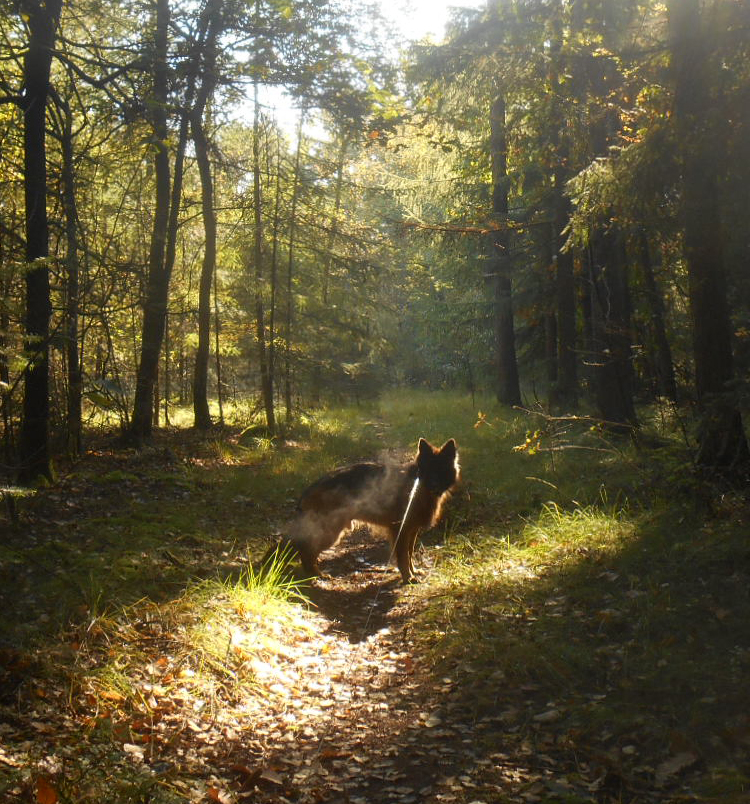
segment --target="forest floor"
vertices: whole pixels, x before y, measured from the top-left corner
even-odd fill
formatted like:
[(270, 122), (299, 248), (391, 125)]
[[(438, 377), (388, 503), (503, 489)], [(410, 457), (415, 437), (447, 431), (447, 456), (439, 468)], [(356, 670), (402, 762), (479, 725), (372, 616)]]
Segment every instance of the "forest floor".
[[(384, 543), (361, 529), (323, 556), (324, 579), (277, 593), (258, 585), (247, 566), (265, 542), (248, 534), (270, 536), (301, 487), (327, 464), (363, 457), (384, 443), (410, 443), (401, 433), (431, 434), (411, 417), (394, 424), (358, 416), (353, 436), (328, 432), (326, 448), (304, 439), (240, 450), (238, 430), (213, 443), (183, 431), (161, 432), (154, 447), (138, 453), (103, 441), (54, 485), (21, 504), (19, 525), (6, 527), (0, 571), (4, 617), (0, 641), (0, 800), (11, 802), (162, 802), (437, 803), (750, 802), (750, 631), (750, 555), (745, 532), (750, 507), (742, 492), (704, 493), (699, 507), (651, 511), (644, 525), (643, 487), (628, 474), (598, 465), (597, 507), (584, 503), (586, 478), (569, 478), (582, 498), (566, 510), (527, 492), (547, 483), (566, 496), (559, 460), (552, 476), (525, 464), (523, 493), (506, 477), (500, 500), (483, 453), (499, 444), (497, 433), (445, 421), (439, 428), (459, 437), (467, 489), (456, 496), (444, 527), (427, 536), (419, 560), (427, 577), (417, 588), (402, 588)], [(605, 480), (611, 494), (630, 491), (630, 507), (606, 502)], [(673, 478), (667, 479), (670, 496), (681, 494)]]

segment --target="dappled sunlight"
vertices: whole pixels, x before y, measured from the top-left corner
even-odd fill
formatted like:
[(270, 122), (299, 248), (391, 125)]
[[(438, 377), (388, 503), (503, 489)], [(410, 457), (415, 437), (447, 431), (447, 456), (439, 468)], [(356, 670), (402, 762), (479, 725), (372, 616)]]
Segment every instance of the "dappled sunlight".
[[(731, 776), (736, 757), (733, 741), (720, 738), (717, 723), (733, 732), (746, 728), (744, 675), (746, 671), (748, 634), (737, 615), (747, 604), (746, 577), (739, 568), (749, 549), (738, 531), (725, 530), (725, 541), (705, 550), (698, 534), (686, 541), (683, 521), (682, 536), (658, 529), (648, 516), (588, 507), (565, 511), (549, 505), (511, 541), (483, 538), (470, 555), (458, 549), (455, 561), (445, 554), (432, 582), (444, 593), (429, 592), (420, 630), (436, 662), (438, 675), (472, 667), (476, 681), (466, 701), (478, 714), (488, 707), (503, 707), (504, 696), (492, 679), (498, 672), (512, 690), (526, 689), (522, 706), (505, 718), (508, 726), (527, 724), (521, 731), (529, 738), (548, 742), (546, 752), (597, 757), (586, 770), (570, 768), (566, 777), (605, 784), (627, 791), (647, 787), (670, 788), (681, 775), (705, 763), (717, 773)], [(716, 574), (716, 565), (726, 561), (726, 573)]]
[[(0, 651), (6, 670), (0, 691), (26, 706), (12, 734), (34, 735), (0, 754), (10, 768), (36, 768), (62, 797), (116, 785), (166, 804), (195, 799), (317, 802), (331, 795), (362, 801), (580, 801), (632, 801), (646, 789), (648, 804), (711, 789), (740, 790), (747, 724), (744, 679), (750, 667), (744, 494), (727, 492), (708, 509), (688, 476), (678, 480), (669, 448), (644, 463), (634, 445), (618, 444), (623, 459), (614, 465), (605, 453), (544, 455), (513, 452), (529, 427), (525, 415), (482, 404), (482, 425), (471, 399), (440, 393), (440, 406), (421, 394), (397, 394), (375, 409), (330, 411), (263, 446), (237, 443), (238, 427), (201, 438), (173, 431), (150, 451), (93, 450), (77, 473), (21, 504), (31, 530), (16, 534), (36, 560), (65, 571), (22, 574), (17, 604), (26, 622), (5, 622), (10, 635), (26, 640), (17, 652)], [(410, 455), (420, 434), (458, 439), (464, 482), (448, 504), (445, 521), (425, 535), (415, 561), (424, 583), (404, 589), (385, 541), (361, 528), (321, 555), (322, 580), (302, 580), (296, 563), (259, 568), (257, 563), (306, 484), (338, 464), (383, 455)], [(70, 519), (44, 513), (68, 500)], [(68, 536), (67, 550), (56, 536), (61, 527)]]

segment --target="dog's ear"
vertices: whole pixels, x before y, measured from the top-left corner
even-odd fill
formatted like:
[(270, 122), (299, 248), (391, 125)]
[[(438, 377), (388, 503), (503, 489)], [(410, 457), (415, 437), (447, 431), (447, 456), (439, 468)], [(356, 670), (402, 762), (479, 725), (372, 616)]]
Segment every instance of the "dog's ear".
[(455, 439), (451, 438), (441, 447), (439, 451), (441, 455), (445, 455), (451, 459), (455, 459), (457, 452), (457, 447)]
[(420, 438), (418, 442), (418, 455), (422, 456), (426, 456), (434, 454), (434, 448), (424, 438)]

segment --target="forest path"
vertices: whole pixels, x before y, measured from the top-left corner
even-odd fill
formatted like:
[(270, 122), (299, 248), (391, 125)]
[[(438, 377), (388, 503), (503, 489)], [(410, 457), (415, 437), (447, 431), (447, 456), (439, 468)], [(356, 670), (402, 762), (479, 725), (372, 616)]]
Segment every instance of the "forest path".
[[(211, 474), (221, 468), (213, 457), (196, 466), (207, 473), (190, 482), (170, 448), (135, 454), (116, 451), (90, 454), (86, 469), (39, 493), (23, 512), (24, 526), (13, 534), (11, 559), (4, 569), (8, 634), (41, 628), (54, 617), (61, 590), (99, 576), (113, 585), (92, 588), (117, 601), (125, 590), (146, 602), (103, 614), (80, 608), (84, 595), (73, 595), (73, 625), (40, 653), (26, 653), (0, 641), (0, 800), (4, 773), (11, 773), (8, 802), (34, 801), (33, 784), (49, 785), (47, 801), (86, 801), (89, 789), (104, 791), (98, 800), (240, 804), (244, 802), (318, 804), (411, 804), (512, 804), (653, 803), (667, 800), (659, 787), (647, 789), (599, 739), (594, 744), (577, 730), (569, 691), (562, 685), (509, 684), (501, 670), (490, 667), (469, 644), (450, 665), (426, 652), (424, 610), (444, 600), (465, 616), (481, 620), (497, 613), (479, 610), (470, 589), (403, 588), (396, 568), (388, 565), (389, 545), (366, 530), (356, 531), (320, 559), (327, 576), (305, 589), (312, 604), (308, 609), (285, 607), (280, 619), (245, 610), (214, 585), (212, 606), (192, 594), (190, 576), (225, 579), (228, 586), (245, 570), (247, 558), (237, 547), (249, 529), (270, 531), (269, 514), (278, 507), (259, 491), (250, 499), (248, 472), (231, 469), (217, 485)], [(211, 654), (207, 642), (193, 642), (191, 629), (204, 615), (219, 642)], [(117, 798), (113, 792), (126, 783), (144, 791), (140, 798)], [(439, 548), (427, 546), (417, 558), (427, 574)], [(159, 606), (146, 596), (152, 581), (163, 587)], [(595, 687), (580, 694), (594, 707), (601, 697)], [(249, 471), (258, 483), (266, 467), (260, 462)], [(116, 661), (119, 684), (106, 682)], [(514, 604), (526, 606), (526, 593), (520, 588)], [(216, 532), (222, 537), (212, 542), (199, 537)]]
[[(411, 638), (410, 623), (419, 599), (401, 591), (397, 570), (387, 567), (388, 545), (362, 529), (351, 535), (320, 560), (327, 576), (309, 590), (321, 631), (319, 641), (311, 640), (296, 660), (293, 684), (301, 694), (284, 712), (267, 712), (268, 721), (262, 745), (262, 773), (254, 772), (251, 782), (257, 786), (253, 800), (275, 802), (287, 799), (304, 802), (394, 803), (431, 802), (500, 802), (591, 801), (606, 781), (600, 770), (572, 766), (557, 746), (558, 738), (547, 731), (554, 718), (546, 701), (535, 700), (535, 688), (507, 689), (500, 674), (492, 679), (473, 674), (471, 666), (458, 667), (436, 679)], [(477, 711), (479, 689), (485, 702), (488, 688), (495, 688), (495, 706)], [(534, 747), (523, 733), (530, 722), (536, 738)]]

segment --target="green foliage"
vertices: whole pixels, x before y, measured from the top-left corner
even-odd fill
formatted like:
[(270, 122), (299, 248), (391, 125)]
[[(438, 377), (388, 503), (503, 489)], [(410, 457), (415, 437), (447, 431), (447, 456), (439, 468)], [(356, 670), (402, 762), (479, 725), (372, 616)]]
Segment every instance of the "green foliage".
[[(549, 728), (575, 736), (576, 743), (601, 745), (617, 753), (622, 746), (636, 746), (619, 755), (623, 772), (636, 777), (645, 772), (639, 763), (670, 745), (691, 745), (690, 762), (700, 753), (721, 779), (726, 747), (714, 739), (715, 726), (741, 709), (740, 677), (746, 660), (747, 630), (739, 624), (748, 602), (742, 579), (732, 568), (744, 564), (749, 549), (741, 521), (745, 495), (729, 493), (719, 511), (705, 483), (685, 469), (689, 454), (679, 442), (679, 431), (661, 430), (658, 450), (622, 443), (596, 448), (583, 427), (551, 451), (513, 451), (529, 424), (522, 418), (513, 420), (488, 408), (479, 418), (473, 436), (459, 436), (470, 507), (458, 502), (459, 528), (451, 528), (428, 587), (413, 592), (423, 604), (416, 628), (422, 646), (431, 651), (437, 676), (468, 677), (473, 681), (466, 702), (478, 715), (504, 705), (503, 718), (516, 723), (515, 706), (520, 703), (535, 739), (543, 741)], [(518, 689), (524, 689), (521, 702), (514, 701)], [(730, 780), (731, 791), (742, 788)]]
[[(501, 718), (504, 741), (525, 741), (541, 750), (588, 756), (592, 747), (617, 757), (621, 772), (645, 785), (700, 755), (706, 767), (699, 789), (740, 795), (744, 776), (726, 761), (723, 738), (716, 739), (716, 723), (724, 723), (730, 740), (743, 733), (744, 685), (748, 658), (746, 563), (750, 559), (744, 525), (747, 503), (743, 492), (716, 489), (687, 469), (689, 454), (680, 440), (680, 424), (651, 409), (640, 416), (655, 423), (638, 442), (613, 439), (582, 420), (559, 431), (530, 423), (529, 415), (457, 393), (401, 390), (365, 407), (331, 408), (303, 417), (269, 448), (258, 440), (239, 443), (240, 426), (216, 432), (206, 439), (176, 430), (156, 448), (93, 453), (55, 487), (39, 490), (32, 501), (35, 527), (3, 545), (2, 565), (16, 581), (2, 640), (34, 660), (32, 688), (45, 691), (36, 706), (61, 711), (58, 698), (72, 701), (76, 712), (91, 712), (81, 749), (96, 767), (75, 760), (54, 783), (61, 794), (88, 788), (135, 795), (153, 783), (124, 752), (140, 753), (176, 706), (189, 708), (194, 729), (202, 716), (250, 722), (267, 710), (272, 682), (296, 644), (310, 640), (322, 656), (321, 623), (314, 621), (283, 559), (262, 570), (256, 564), (304, 485), (334, 466), (387, 452), (398, 459), (412, 455), (420, 435), (435, 443), (457, 438), (463, 479), (440, 526), (425, 539), (432, 569), (423, 586), (403, 592), (399, 605), (409, 607), (413, 657), (430, 677), (461, 679), (458, 702), (471, 714)], [(536, 427), (543, 446), (533, 454), (513, 449)], [(37, 516), (64, 501), (75, 522)], [(43, 759), (27, 747), (26, 763), (33, 768)], [(18, 774), (4, 783), (9, 790), (24, 782)]]

